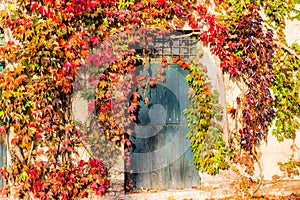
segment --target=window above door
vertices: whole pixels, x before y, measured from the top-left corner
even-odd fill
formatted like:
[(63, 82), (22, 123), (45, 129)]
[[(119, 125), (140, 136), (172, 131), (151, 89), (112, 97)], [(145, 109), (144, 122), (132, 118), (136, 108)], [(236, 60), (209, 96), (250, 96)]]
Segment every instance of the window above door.
[(197, 53), (197, 39), (196, 35), (194, 35), (189, 31), (173, 31), (167, 34), (151, 35), (147, 35), (144, 37), (148, 37), (146, 48), (140, 49), (136, 51), (142, 51), (142, 54), (146, 54), (149, 59), (149, 63), (160, 63), (163, 57), (169, 60), (177, 56), (187, 61), (192, 57), (196, 57)]

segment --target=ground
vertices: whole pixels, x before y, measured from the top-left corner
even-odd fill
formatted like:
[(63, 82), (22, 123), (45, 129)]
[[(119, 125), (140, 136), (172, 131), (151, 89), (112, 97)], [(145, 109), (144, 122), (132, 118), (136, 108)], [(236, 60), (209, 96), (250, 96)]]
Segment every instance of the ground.
[[(123, 197), (118, 198), (120, 199), (129, 200), (206, 200), (217, 200), (215, 199), (224, 200), (231, 200), (248, 199), (250, 198), (243, 197), (241, 193), (237, 195), (237, 192), (233, 190), (229, 183), (227, 186), (203, 187), (199, 189), (198, 188), (184, 189), (180, 189), (164, 191), (139, 191), (139, 193), (128, 194)], [(283, 180), (275, 182), (264, 182), (260, 188), (252, 199), (256, 199), (277, 200), (281, 199), (296, 200), (300, 200), (300, 180)]]
[[(111, 197), (105, 196), (101, 198), (97, 196), (84, 200), (150, 200), (245, 200), (249, 199), (258, 200), (300, 200), (300, 180), (280, 180), (282, 181), (272, 182), (265, 181), (255, 195), (251, 198), (243, 197), (242, 193), (238, 194), (236, 190), (233, 189), (231, 184), (216, 186), (213, 187), (207, 186), (200, 188), (195, 187), (195, 188), (176, 189), (170, 190), (150, 190), (138, 191), (129, 194)], [(9, 200), (9, 198), (0, 198), (0, 200)]]

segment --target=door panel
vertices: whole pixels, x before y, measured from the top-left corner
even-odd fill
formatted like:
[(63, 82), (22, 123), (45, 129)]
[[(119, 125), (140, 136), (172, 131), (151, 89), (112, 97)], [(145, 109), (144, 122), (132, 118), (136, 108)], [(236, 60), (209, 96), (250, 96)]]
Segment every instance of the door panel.
[[(165, 189), (191, 187), (199, 184), (200, 181), (198, 173), (194, 167), (193, 162), (193, 156), (191, 151), (189, 142), (186, 138), (186, 134), (188, 130), (186, 123), (186, 119), (182, 112), (188, 105), (188, 99), (187, 95), (188, 83), (184, 80), (188, 72), (176, 65), (170, 65), (165, 69), (166, 75), (166, 82), (160, 83), (155, 87), (149, 89), (147, 95), (149, 99), (149, 103), (145, 105), (142, 101), (139, 103), (140, 108), (137, 122), (135, 126), (133, 136), (130, 138), (133, 144), (131, 152), (130, 169), (134, 170), (132, 174), (126, 172), (126, 181), (133, 180), (133, 189), (139, 190), (143, 188), (150, 189)], [(149, 70), (154, 73), (159, 65), (151, 65)]]

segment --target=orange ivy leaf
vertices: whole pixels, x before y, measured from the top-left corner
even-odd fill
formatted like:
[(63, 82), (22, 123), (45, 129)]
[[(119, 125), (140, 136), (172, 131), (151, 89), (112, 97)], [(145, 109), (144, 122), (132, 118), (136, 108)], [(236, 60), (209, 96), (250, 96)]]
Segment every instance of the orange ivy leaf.
[(105, 88), (107, 86), (107, 82), (103, 80), (99, 82), (99, 87), (101, 88)]
[(64, 129), (65, 129), (66, 132), (71, 132), (73, 129), (73, 125), (71, 124), (66, 124)]

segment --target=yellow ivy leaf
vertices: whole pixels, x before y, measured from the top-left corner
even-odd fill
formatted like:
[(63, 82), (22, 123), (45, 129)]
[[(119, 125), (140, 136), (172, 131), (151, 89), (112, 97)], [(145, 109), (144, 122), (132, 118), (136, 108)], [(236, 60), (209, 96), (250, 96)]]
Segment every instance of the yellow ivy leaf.
[(103, 80), (99, 82), (99, 87), (102, 88), (106, 87), (107, 85), (106, 81)]

